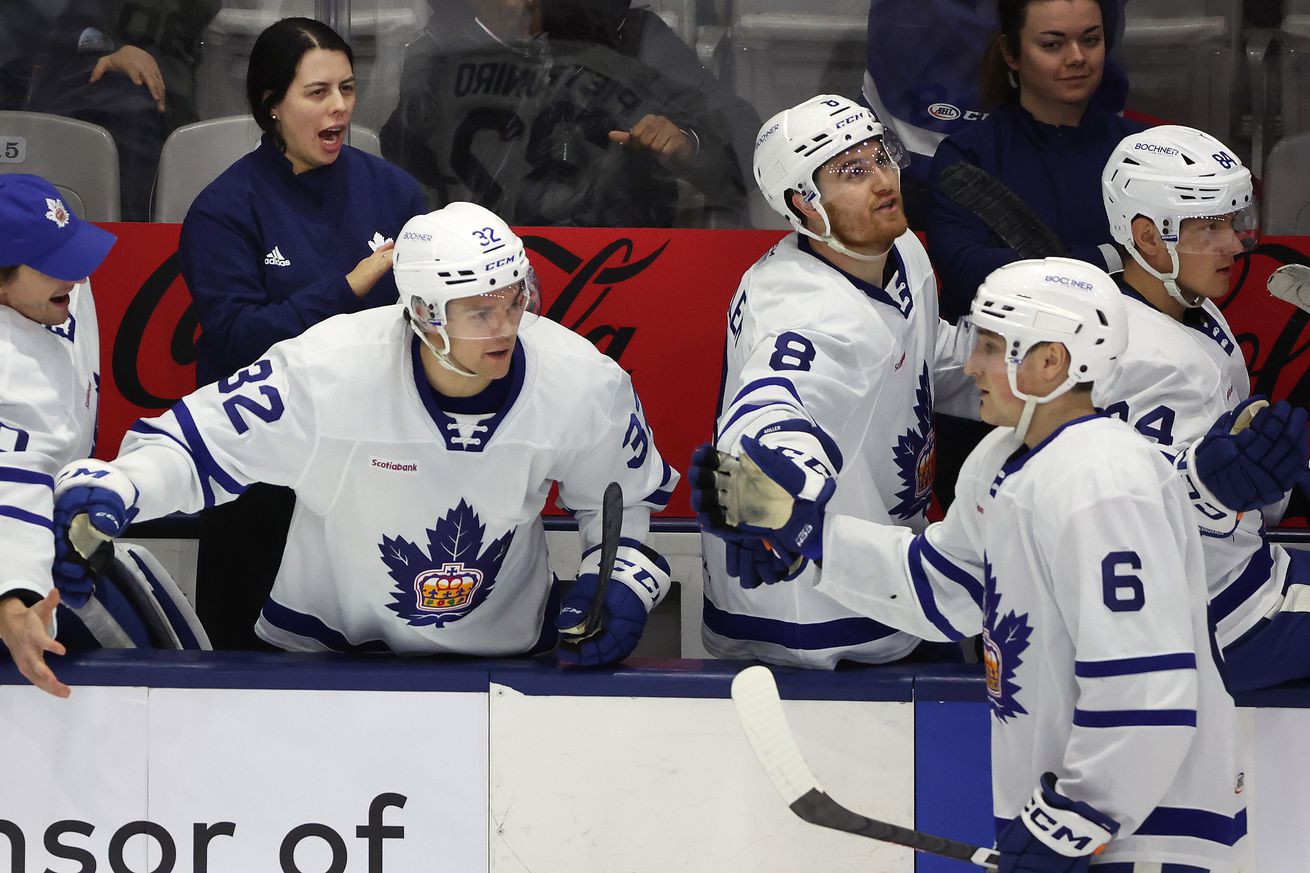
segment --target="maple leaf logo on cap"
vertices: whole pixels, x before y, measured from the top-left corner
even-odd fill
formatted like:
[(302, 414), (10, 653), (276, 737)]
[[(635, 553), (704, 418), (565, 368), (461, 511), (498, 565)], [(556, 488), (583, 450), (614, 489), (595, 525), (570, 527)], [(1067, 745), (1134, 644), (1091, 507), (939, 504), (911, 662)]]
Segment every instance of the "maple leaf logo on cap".
[(53, 222), (61, 229), (67, 225), (70, 219), (69, 213), (62, 201), (58, 199), (46, 198), (46, 203), (48, 210), (45, 217)]

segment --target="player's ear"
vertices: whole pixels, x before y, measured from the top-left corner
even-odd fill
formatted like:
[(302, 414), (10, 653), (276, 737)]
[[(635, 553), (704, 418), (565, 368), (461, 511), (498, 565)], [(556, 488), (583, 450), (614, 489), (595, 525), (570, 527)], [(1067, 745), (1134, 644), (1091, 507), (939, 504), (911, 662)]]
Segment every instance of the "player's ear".
[(1132, 220), (1131, 227), (1133, 243), (1138, 252), (1148, 258), (1163, 251), (1163, 244), (1155, 224), (1147, 217), (1139, 215)]
[(789, 202), (793, 211), (804, 217), (812, 216), (817, 214), (817, 210), (811, 205), (799, 191), (793, 189), (788, 191)]

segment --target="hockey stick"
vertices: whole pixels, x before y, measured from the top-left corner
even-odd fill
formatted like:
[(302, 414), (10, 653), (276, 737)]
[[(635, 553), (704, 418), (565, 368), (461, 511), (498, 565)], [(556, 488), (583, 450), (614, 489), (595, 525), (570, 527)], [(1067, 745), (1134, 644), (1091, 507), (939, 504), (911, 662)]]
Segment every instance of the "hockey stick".
[(66, 538), (74, 553), (88, 569), (97, 575), (101, 575), (114, 556), (113, 539), (92, 526), (88, 514), (80, 513), (72, 518), (68, 528)]
[(757, 665), (744, 669), (733, 678), (731, 692), (737, 715), (760, 763), (778, 792), (796, 815), (812, 824), (907, 847), (918, 851), (969, 862), (988, 869), (997, 870), (998, 856), (994, 850), (951, 840), (865, 817), (846, 808), (823, 792), (802, 756), (785, 718), (774, 677), (767, 667)]
[(1026, 259), (1068, 255), (1066, 246), (1045, 224), (1027, 204), (1002, 183), (978, 166), (961, 161), (948, 166), (940, 176), (941, 191), (951, 200), (971, 212), (1022, 258)]
[(1310, 313), (1310, 266), (1299, 264), (1286, 264), (1273, 271), (1267, 280), (1267, 289), (1272, 296), (1289, 303), (1306, 313)]
[(594, 597), (582, 622), (562, 631), (565, 644), (576, 645), (591, 638), (600, 632), (605, 593), (612, 573), (621, 534), (623, 511), (623, 498), (621, 486), (616, 482), (610, 482), (604, 492), (602, 506), (600, 560), (598, 571), (598, 581)]

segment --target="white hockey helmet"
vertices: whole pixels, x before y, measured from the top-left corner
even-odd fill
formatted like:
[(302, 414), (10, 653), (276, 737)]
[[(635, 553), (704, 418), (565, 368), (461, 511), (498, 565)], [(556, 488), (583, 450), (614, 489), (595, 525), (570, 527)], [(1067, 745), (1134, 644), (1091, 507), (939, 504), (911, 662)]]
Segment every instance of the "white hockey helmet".
[[(992, 272), (979, 287), (971, 306), (970, 323), (976, 328), (988, 330), (1003, 337), (1006, 342), (1005, 361), (1009, 386), (1014, 396), (1025, 401), (1025, 408), (1016, 432), (1023, 438), (1035, 407), (1063, 395), (1076, 384), (1089, 383), (1108, 376), (1127, 346), (1128, 334), (1127, 319), (1121, 292), (1113, 279), (1102, 270), (1081, 260), (1052, 257), (1014, 262)], [(1070, 362), (1067, 380), (1044, 397), (1037, 397), (1018, 390), (1017, 369), (1033, 346), (1046, 342), (1062, 343), (1069, 352)]]
[[(1189, 299), (1177, 288), (1178, 252), (1210, 254), (1222, 249), (1216, 241), (1180, 241), (1184, 219), (1233, 217), (1233, 231), (1244, 249), (1251, 250), (1258, 240), (1259, 210), (1253, 192), (1251, 174), (1228, 148), (1206, 132), (1178, 125), (1162, 125), (1124, 138), (1112, 153), (1102, 174), (1103, 197), (1112, 235), (1144, 269), (1161, 280), (1172, 297), (1188, 307), (1200, 306), (1204, 299)], [(1138, 215), (1152, 220), (1171, 257), (1171, 272), (1161, 273), (1149, 266), (1133, 244), (1132, 222)], [(1228, 251), (1235, 250), (1232, 235), (1227, 236)]]
[[(400, 231), (393, 253), (395, 281), (411, 327), (445, 367), (463, 375), (473, 376), (450, 358), (450, 338), (485, 339), (512, 335), (535, 319), (540, 289), (522, 242), (502, 219), (480, 205), (455, 201), (438, 210), (411, 218)], [(484, 307), (450, 307), (451, 301), (476, 297), (488, 304)], [(438, 349), (429, 338), (434, 332), (442, 342)]]
[[(769, 205), (788, 220), (797, 231), (858, 259), (871, 261), (873, 257), (852, 251), (834, 237), (815, 177), (817, 171), (836, 156), (876, 139), (880, 144), (879, 164), (898, 170), (908, 164), (897, 140), (885, 134), (884, 127), (868, 108), (840, 95), (821, 94), (774, 115), (763, 124), (757, 137), (753, 162), (755, 180)], [(789, 192), (798, 191), (816, 209), (824, 224), (823, 234), (817, 234), (805, 227), (804, 222), (791, 206)]]

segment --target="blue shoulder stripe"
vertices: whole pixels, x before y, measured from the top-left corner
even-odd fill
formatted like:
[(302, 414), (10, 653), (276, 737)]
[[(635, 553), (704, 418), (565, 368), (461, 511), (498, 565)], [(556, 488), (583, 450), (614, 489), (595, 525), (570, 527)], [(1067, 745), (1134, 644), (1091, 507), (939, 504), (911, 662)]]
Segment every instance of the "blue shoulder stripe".
[(1196, 669), (1197, 664), (1194, 652), (1184, 652), (1161, 655), (1096, 661), (1075, 661), (1075, 676), (1093, 678), (1121, 676), (1186, 669)]
[(716, 438), (729, 429), (741, 418), (752, 412), (773, 407), (787, 411), (789, 415), (794, 416), (797, 410), (797, 406), (779, 401), (772, 401), (755, 404), (744, 404), (735, 408), (732, 414), (724, 424), (716, 429)]
[(184, 399), (173, 406), (172, 411), (182, 431), (194, 464), (200, 475), (202, 487), (205, 492), (206, 506), (214, 506), (214, 497), (208, 485), (208, 479), (212, 479), (230, 493), (239, 495), (245, 491), (247, 487), (240, 484), (217, 463), (210, 453)]
[(0, 466), (0, 481), (27, 484), (41, 485), (54, 488), (54, 478), (48, 474), (24, 468)]
[(1124, 710), (1115, 710), (1093, 711), (1074, 709), (1073, 724), (1080, 727), (1097, 728), (1109, 728), (1139, 726), (1186, 726), (1195, 727), (1197, 723), (1196, 709)]
[(957, 641), (964, 639), (966, 635), (955, 629), (938, 609), (931, 587), (923, 567), (922, 549), (925, 540), (921, 534), (912, 540), (908, 554), (908, 563), (912, 580), (921, 610), (929, 621), (950, 640)]
[(805, 406), (797, 390), (791, 380), (781, 376), (772, 376), (753, 380), (742, 387), (737, 393), (729, 405), (737, 404), (746, 395), (760, 389), (773, 386), (781, 387), (794, 397), (799, 405)]

